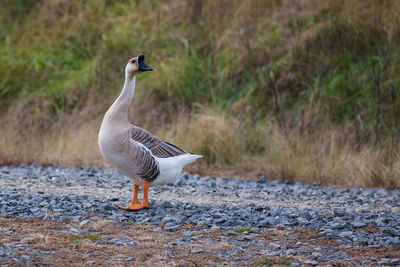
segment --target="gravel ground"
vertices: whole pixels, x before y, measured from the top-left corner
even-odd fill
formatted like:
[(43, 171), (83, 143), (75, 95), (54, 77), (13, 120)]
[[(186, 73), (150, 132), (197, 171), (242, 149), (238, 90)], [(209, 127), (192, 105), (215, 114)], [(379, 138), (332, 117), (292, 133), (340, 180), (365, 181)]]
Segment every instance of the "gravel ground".
[[(88, 234), (85, 225), (106, 219), (116, 225), (123, 226), (133, 223), (150, 227), (149, 231), (156, 233), (173, 233), (179, 237), (173, 241), (172, 250), (200, 242), (201, 236), (216, 232), (221, 233), (217, 241), (230, 246), (208, 252), (203, 248), (187, 248), (188, 255), (208, 254), (223, 259), (220, 265), (272, 264), (293, 266), (304, 265), (330, 265), (345, 262), (343, 266), (352, 265), (374, 266), (379, 265), (400, 266), (400, 192), (396, 190), (372, 189), (323, 187), (318, 184), (284, 183), (267, 180), (264, 176), (257, 181), (202, 177), (195, 175), (184, 174), (176, 183), (154, 187), (149, 189), (150, 208), (134, 212), (128, 212), (115, 208), (116, 204), (127, 205), (130, 200), (133, 188), (131, 181), (116, 171), (102, 167), (98, 169), (82, 167), (72, 169), (66, 168), (43, 167), (34, 164), (17, 167), (0, 166), (0, 215), (4, 218), (31, 218), (68, 224), (73, 221), (78, 226), (73, 230), (80, 234)], [(0, 243), (0, 264), (9, 262), (12, 257), (15, 262), (35, 264), (27, 253), (21, 255), (25, 250), (31, 253), (30, 248), (15, 242), (14, 246)], [(167, 255), (156, 264), (170, 264), (185, 265), (185, 261), (173, 262), (174, 258)], [(122, 247), (133, 240), (121, 237), (112, 242)], [(0, 236), (7, 237), (7, 230), (3, 226)], [(235, 253), (241, 258), (234, 258)]]

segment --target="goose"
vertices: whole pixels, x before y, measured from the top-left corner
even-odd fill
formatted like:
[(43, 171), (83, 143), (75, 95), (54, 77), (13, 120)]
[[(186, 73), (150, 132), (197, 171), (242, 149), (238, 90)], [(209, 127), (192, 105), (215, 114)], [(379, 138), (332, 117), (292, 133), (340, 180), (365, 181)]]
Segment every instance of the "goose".
[[(102, 156), (121, 172), (132, 180), (134, 184), (134, 190), (131, 203), (127, 206), (116, 205), (118, 208), (129, 211), (147, 208), (150, 204), (148, 197), (148, 191), (149, 187), (159, 184), (172, 182), (180, 177), (183, 167), (193, 162), (203, 156), (190, 153), (170, 143), (164, 141), (156, 137), (146, 130), (134, 125), (130, 124), (128, 120), (128, 109), (130, 105), (135, 91), (136, 75), (148, 71), (154, 70), (146, 64), (144, 55), (141, 54), (136, 57), (129, 59), (125, 69), (125, 82), (121, 93), (105, 114), (101, 124), (98, 136), (98, 143)], [(143, 195), (142, 202), (139, 202), (138, 197), (139, 186), (143, 187)]]

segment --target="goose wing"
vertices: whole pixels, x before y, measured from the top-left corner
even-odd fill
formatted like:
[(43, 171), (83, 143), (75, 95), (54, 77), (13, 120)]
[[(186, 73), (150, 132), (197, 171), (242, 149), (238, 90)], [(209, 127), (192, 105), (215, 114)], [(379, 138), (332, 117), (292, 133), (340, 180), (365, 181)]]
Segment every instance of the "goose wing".
[(133, 140), (141, 144), (150, 150), (153, 155), (160, 158), (165, 158), (177, 156), (189, 153), (188, 152), (170, 143), (163, 141), (155, 136), (149, 132), (137, 126), (132, 126), (130, 130), (131, 135), (130, 135)]
[(129, 153), (131, 162), (131, 166), (134, 166), (134, 173), (142, 179), (147, 182), (152, 182), (157, 178), (160, 173), (159, 163), (157, 161), (148, 149), (142, 145), (139, 144), (133, 140), (130, 140), (131, 144), (129, 147), (130, 149)]

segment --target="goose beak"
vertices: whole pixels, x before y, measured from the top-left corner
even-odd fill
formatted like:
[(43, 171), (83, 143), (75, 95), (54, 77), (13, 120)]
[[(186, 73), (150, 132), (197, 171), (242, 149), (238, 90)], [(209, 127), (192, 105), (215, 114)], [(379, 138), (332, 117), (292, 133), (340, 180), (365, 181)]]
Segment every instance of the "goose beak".
[(141, 53), (138, 57), (139, 71), (153, 71), (153, 69), (145, 63), (144, 59), (144, 55), (142, 54)]

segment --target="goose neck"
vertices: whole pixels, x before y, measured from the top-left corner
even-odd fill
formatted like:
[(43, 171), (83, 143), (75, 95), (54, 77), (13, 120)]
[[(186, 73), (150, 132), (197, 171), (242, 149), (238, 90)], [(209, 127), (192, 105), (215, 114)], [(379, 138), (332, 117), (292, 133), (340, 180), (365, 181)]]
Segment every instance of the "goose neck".
[(114, 116), (118, 116), (121, 120), (128, 122), (128, 109), (131, 103), (134, 94), (136, 77), (134, 75), (133, 78), (129, 79), (130, 78), (126, 77), (124, 85), (122, 91), (109, 110)]

